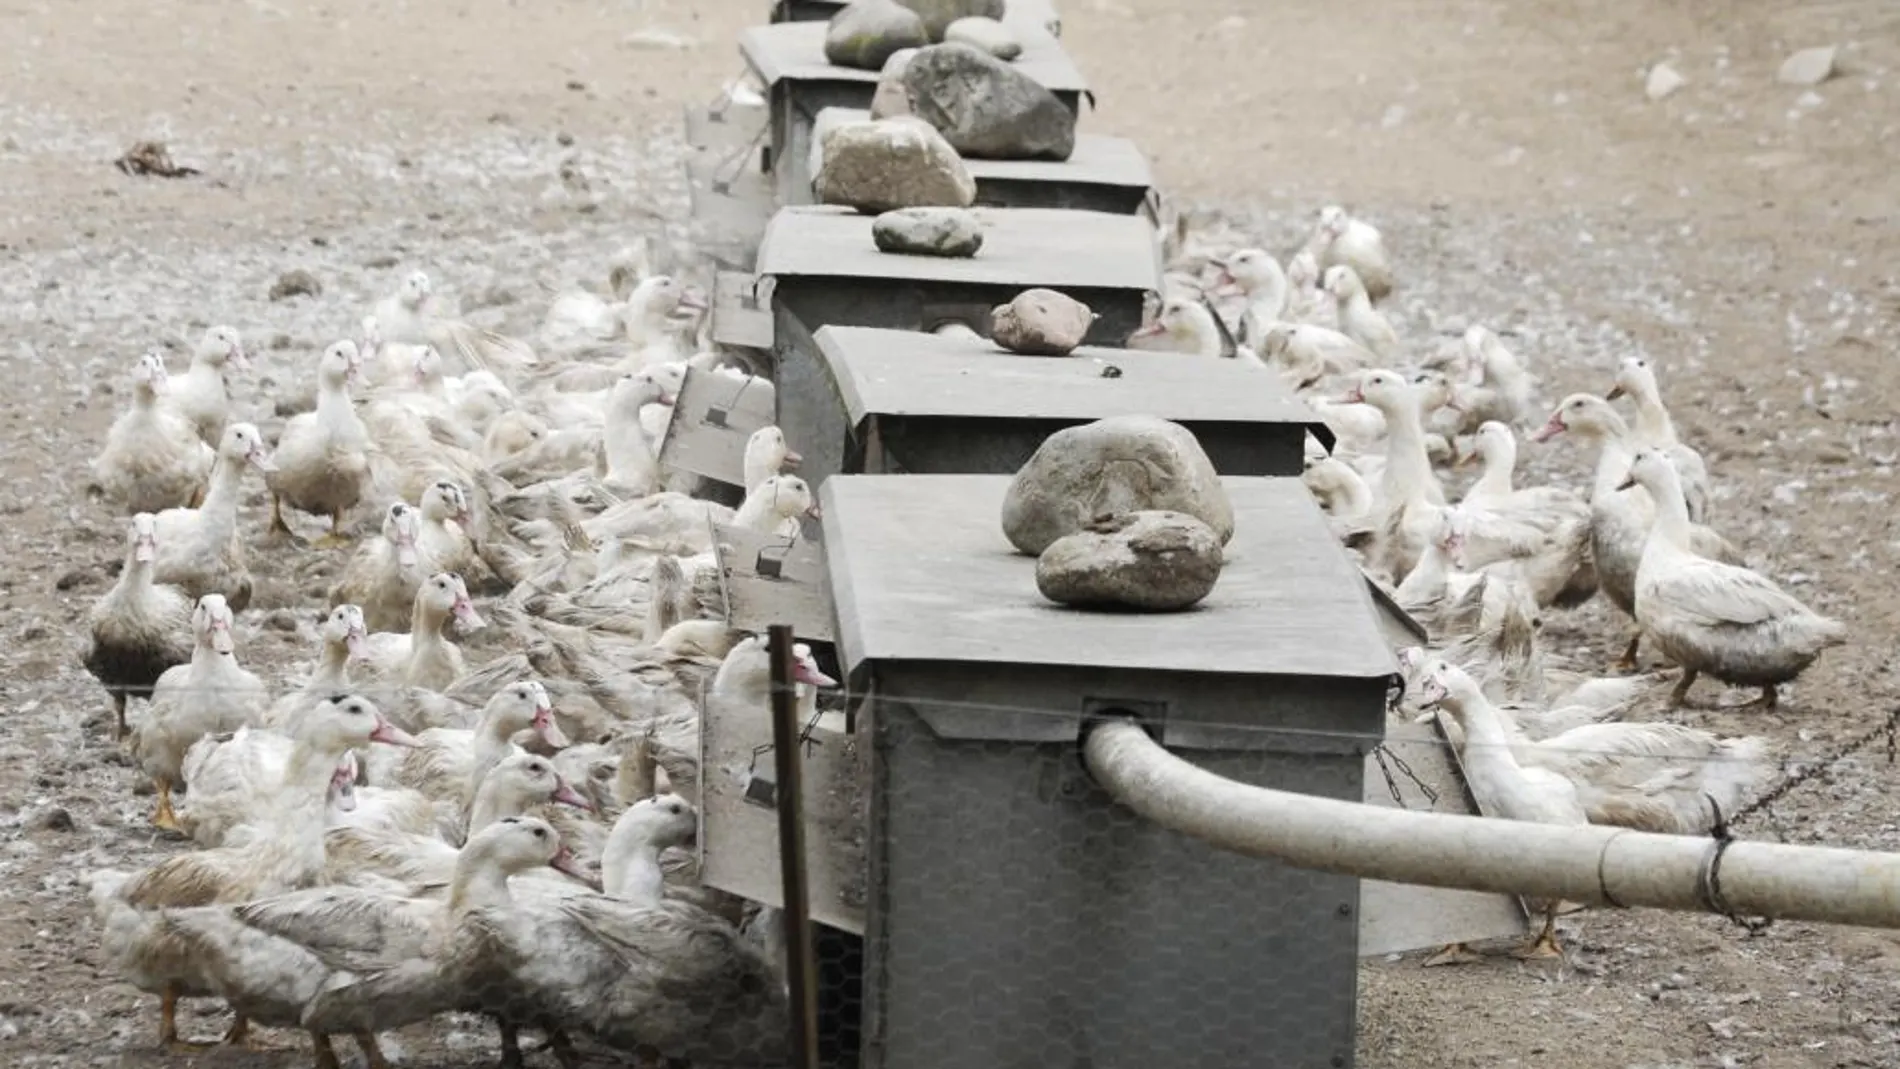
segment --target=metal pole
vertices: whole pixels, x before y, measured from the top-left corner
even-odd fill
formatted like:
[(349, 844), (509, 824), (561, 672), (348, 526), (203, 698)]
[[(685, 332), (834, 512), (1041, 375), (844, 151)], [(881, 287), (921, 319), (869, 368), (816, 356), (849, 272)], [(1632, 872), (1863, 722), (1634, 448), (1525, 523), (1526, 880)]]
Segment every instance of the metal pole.
[(1232, 853), (1280, 861), (1297, 867), (1398, 883), (1563, 899), (1593, 905), (1641, 907), (1900, 929), (1900, 854), (1648, 833), (1603, 826), (1562, 826), (1378, 807), (1247, 785), (1215, 775), (1174, 756), (1131, 720), (1110, 720), (1093, 727), (1085, 741), (1085, 760), (1092, 777), (1117, 801), (1156, 823)]
[(793, 679), (794, 635), (790, 625), (772, 625), (769, 629), (772, 686), (771, 693), (776, 780), (776, 807), (779, 823), (785, 952), (795, 1069), (818, 1069), (817, 977), (810, 922), (802, 805), (802, 769), (795, 683)]

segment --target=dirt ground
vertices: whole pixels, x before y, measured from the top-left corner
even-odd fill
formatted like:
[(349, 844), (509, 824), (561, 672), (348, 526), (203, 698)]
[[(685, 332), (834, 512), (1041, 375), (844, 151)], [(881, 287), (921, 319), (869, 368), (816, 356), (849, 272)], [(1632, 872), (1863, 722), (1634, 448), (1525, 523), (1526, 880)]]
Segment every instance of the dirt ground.
[[(6, 672), (0, 686), (0, 1057), (17, 1066), (182, 1064), (152, 1049), (154, 1004), (101, 972), (81, 878), (89, 868), (138, 865), (162, 853), (107, 732), (108, 703), (76, 662), (85, 612), (120, 553), (119, 523), (82, 493), (85, 465), (123, 399), (123, 370), (142, 348), (231, 322), (262, 356), (239, 396), (273, 435), (270, 399), (411, 267), (425, 267), (480, 320), (526, 329), (554, 286), (595, 278), (635, 232), (684, 233), (679, 112), (740, 71), (733, 35), (765, 14), (765, 0), (458, 0), (436, 4), (277, 0), (0, 0), (0, 250), (7, 483), (0, 491)], [(1881, 719), (1899, 696), (1886, 652), (1895, 638), (1894, 420), (1900, 131), (1900, 8), (1870, 0), (1599, 5), (1565, 0), (1246, 4), (1236, 0), (1065, 0), (1064, 36), (1100, 100), (1087, 128), (1136, 138), (1173, 196), (1223, 210), (1277, 251), (1292, 247), (1319, 204), (1343, 202), (1383, 227), (1402, 274), (1393, 313), (1410, 339), (1480, 321), (1508, 331), (1545, 380), (1545, 396), (1606, 387), (1616, 357), (1651, 355), (1685, 436), (1706, 452), (1718, 491), (1713, 523), (1800, 596), (1851, 623), (1854, 638), (1790, 690), (1779, 715), (1689, 712), (1691, 723), (1768, 735), (1783, 759), (1809, 759)], [(1571, 962), (1558, 968), (1510, 960), (1423, 972), (1412, 957), (1363, 970), (1359, 1065), (1381, 1069), (1533, 1064), (1591, 1068), (1900, 1066), (1900, 935), (1790, 923), (1752, 939), (1720, 918), (1589, 913), (1571, 924)], [(1869, 848), (1900, 849), (1892, 767), (1879, 747), (1804, 787), (1743, 833)], [(274, 561), (246, 637), (246, 658), (279, 672), (306, 655), (310, 625), (280, 612), (322, 587), (322, 560)], [(1551, 621), (1560, 649), (1608, 660), (1624, 625), (1598, 606)], [(1794, 48), (1839, 43), (1841, 74), (1812, 91), (1775, 83), (1776, 66)], [(484, 1035), (441, 1029), (404, 1039), (430, 1066), (474, 1065), (492, 1056)], [(110, 161), (148, 136), (204, 175), (179, 181), (121, 176)], [(1579, 484), (1589, 469), (1573, 444), (1525, 448), (1528, 474)], [(298, 267), (323, 281), (321, 297), (270, 302), (271, 282)], [(1666, 101), (1645, 99), (1645, 70), (1667, 58), (1689, 83)], [(204, 1065), (296, 1064), (289, 1055), (207, 1055)], [(649, 29), (677, 35), (671, 46), (630, 36)]]

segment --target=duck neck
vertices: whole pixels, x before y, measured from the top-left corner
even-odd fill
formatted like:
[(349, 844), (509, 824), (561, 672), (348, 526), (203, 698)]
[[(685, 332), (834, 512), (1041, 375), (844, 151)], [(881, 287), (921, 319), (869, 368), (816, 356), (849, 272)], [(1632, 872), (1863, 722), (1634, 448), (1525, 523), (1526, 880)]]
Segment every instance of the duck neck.
[(326, 639), (319, 661), (306, 686), (308, 690), (334, 691), (348, 686), (348, 664), (350, 653), (347, 642), (337, 642)]
[(316, 412), (318, 419), (325, 422), (341, 420), (352, 414), (353, 410), (346, 380), (338, 380), (326, 375), (319, 378)]
[(628, 411), (610, 411), (603, 437), (603, 446), (609, 477), (621, 480), (644, 479), (654, 466), (655, 460), (651, 442), (641, 422), (639, 405), (627, 405)]
[(453, 916), (459, 916), (478, 909), (506, 907), (513, 903), (508, 886), (508, 874), (477, 850), (464, 849), (455, 869), (451, 882), (448, 900), (448, 913)]
[(1460, 692), (1449, 696), (1448, 703), (1457, 711), (1465, 733), (1466, 748), (1477, 747), (1465, 760), (1482, 762), (1499, 761), (1516, 763), (1510, 749), (1512, 740), (1504, 725), (1502, 716), (1473, 684), (1468, 684)]
[(746, 498), (735, 514), (733, 522), (735, 526), (754, 530), (771, 531), (783, 517), (778, 509), (777, 495), (778, 483), (762, 482)]
[(1656, 510), (1654, 532), (1678, 547), (1687, 547), (1691, 540), (1692, 525), (1687, 506), (1679, 481), (1670, 477), (1653, 488), (1650, 495), (1655, 502)]
[(664, 875), (660, 860), (662, 847), (640, 836), (611, 837), (602, 855), (602, 887), (606, 893), (620, 899), (641, 905), (658, 905), (664, 898)]
[(1448, 581), (1449, 563), (1443, 550), (1436, 540), (1429, 540), (1422, 550), (1417, 563), (1400, 584), (1395, 593), (1396, 599), (1401, 605), (1410, 604), (1417, 605), (1442, 590)]
[(1673, 444), (1675, 437), (1671, 418), (1660, 397), (1659, 389), (1652, 378), (1640, 377), (1630, 392), (1635, 403), (1637, 433), (1645, 442), (1657, 444)]
[(1421, 503), (1429, 500), (1429, 487), (1433, 484), (1434, 478), (1425, 444), (1423, 428), (1418, 404), (1410, 393), (1384, 411), (1388, 429), (1388, 446), (1386, 463), (1382, 476), (1382, 491), (1389, 506), (1402, 502)]
[(1492, 497), (1509, 495), (1512, 491), (1512, 480), (1515, 457), (1500, 446), (1487, 446), (1484, 457), (1484, 465), (1480, 476), (1466, 496), (1476, 495)]
[(242, 466), (246, 461), (220, 455), (215, 462), (205, 497), (198, 510), (208, 521), (235, 531), (237, 506), (242, 479)]
[[(490, 771), (513, 751), (512, 735), (527, 725), (520, 724), (510, 717), (498, 713), (485, 716), (472, 740), (471, 793), (478, 798)], [(511, 815), (501, 812), (498, 816)]]
[(471, 803), (467, 824), (466, 839), (471, 839), (478, 833), (500, 819), (523, 815), (530, 800), (520, 796), (519, 792), (510, 790), (500, 777), (489, 777), (485, 776)]
[(1594, 440), (1599, 448), (1592, 492), (1593, 504), (1604, 501), (1618, 492), (1618, 487), (1627, 478), (1633, 454), (1628, 443), (1628, 427), (1615, 412), (1606, 412), (1599, 425), (1578, 429), (1575, 433), (1581, 433)]

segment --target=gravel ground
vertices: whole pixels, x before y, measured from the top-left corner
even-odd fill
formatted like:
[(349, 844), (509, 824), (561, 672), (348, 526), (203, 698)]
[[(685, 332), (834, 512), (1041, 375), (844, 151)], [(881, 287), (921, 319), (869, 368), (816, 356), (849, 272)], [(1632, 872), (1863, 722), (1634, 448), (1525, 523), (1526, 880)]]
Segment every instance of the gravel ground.
[[(273, 435), (272, 399), (406, 271), (425, 266), (477, 321), (526, 330), (556, 287), (597, 278), (634, 235), (684, 236), (679, 108), (709, 98), (740, 66), (729, 43), (763, 3), (460, 0), (442, 5), (95, 0), (86, 4), (0, 2), (0, 67), (11, 74), (0, 117), (0, 305), (6, 316), (4, 529), (5, 674), (0, 691), (0, 1050), (17, 1065), (176, 1064), (152, 1048), (151, 1002), (102, 973), (80, 879), (91, 867), (138, 865), (171, 850), (145, 827), (147, 805), (108, 740), (109, 704), (76, 663), (84, 611), (120, 556), (118, 522), (83, 494), (84, 466), (124, 397), (123, 370), (142, 347), (236, 324), (262, 357), (239, 399)], [(1768, 736), (1783, 760), (1810, 759), (1883, 718), (1898, 696), (1884, 652), (1894, 639), (1894, 350), (1900, 286), (1895, 273), (1898, 16), (1890, 4), (1729, 2), (1611, 9), (1564, 0), (1384, 4), (1376, 20), (1333, 4), (1069, 0), (1064, 35), (1101, 97), (1089, 128), (1137, 138), (1172, 194), (1215, 209), (1276, 250), (1290, 247), (1319, 203), (1347, 203), (1383, 227), (1403, 276), (1392, 314), (1409, 339), (1479, 321), (1507, 330), (1546, 381), (1545, 396), (1605, 387), (1616, 358), (1637, 351), (1653, 357), (1683, 433), (1707, 455), (1718, 490), (1714, 521), (1761, 568), (1854, 629), (1852, 645), (1827, 655), (1772, 716), (1692, 709), (1689, 723)], [(1420, 971), (1414, 959), (1372, 963), (1362, 973), (1360, 1065), (1385, 1069), (1542, 1063), (1584, 1067), (1900, 1065), (1900, 942), (1884, 933), (1784, 923), (1753, 939), (1722, 919), (1642, 913), (1584, 915), (1570, 924), (1571, 961), (1557, 968), (1497, 958), (1465, 969)], [(1900, 848), (1890, 764), (1878, 746), (1801, 788), (1744, 834), (1870, 848)], [(308, 625), (274, 609), (305, 604), (334, 560), (276, 555), (243, 640), (248, 662), (290, 674), (309, 645)], [(1551, 641), (1564, 651), (1608, 660), (1624, 632), (1608, 610), (1551, 615)], [(487, 1032), (442, 1028), (404, 1035), (414, 1064), (449, 1067), (485, 1063)], [(1775, 67), (1794, 48), (1839, 42), (1842, 73), (1813, 91), (1775, 84)], [(179, 181), (121, 176), (110, 160), (147, 136), (204, 174)], [(1525, 447), (1526, 476), (1581, 483), (1588, 469), (1574, 446)], [(1689, 82), (1667, 101), (1645, 100), (1643, 73), (1667, 59)], [(322, 295), (270, 302), (271, 283), (292, 268), (315, 273)], [(199, 1058), (219, 1066), (295, 1064), (306, 1055), (238, 1053)], [(252, 497), (243, 523), (261, 530), (261, 498)]]

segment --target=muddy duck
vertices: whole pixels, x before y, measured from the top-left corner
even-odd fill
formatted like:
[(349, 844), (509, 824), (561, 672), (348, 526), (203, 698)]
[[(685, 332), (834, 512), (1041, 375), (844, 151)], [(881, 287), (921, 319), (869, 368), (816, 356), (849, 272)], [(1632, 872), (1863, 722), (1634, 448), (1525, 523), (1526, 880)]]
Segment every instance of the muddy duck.
[(130, 512), (155, 512), (194, 505), (201, 499), (218, 454), (199, 439), (197, 428), (191, 421), (161, 403), (169, 384), (162, 355), (155, 349), (141, 356), (132, 373), (133, 393), (132, 406), (112, 424), (101, 452), (90, 463), (93, 480), (107, 499), (124, 506)]
[[(370, 701), (345, 695), (313, 712), (304, 722), (282, 777), (255, 823), (260, 829), (238, 845), (177, 855), (133, 875), (107, 869), (91, 874), (91, 898), (101, 925), (105, 957), (131, 984), (161, 995), (160, 1043), (171, 1050), (198, 1050), (204, 1045), (185, 1042), (178, 1035), (175, 1016), (178, 997), (213, 994), (193, 954), (164, 937), (151, 916), (161, 910), (241, 902), (310, 885), (321, 876), (324, 867), (323, 834), (329, 793), (340, 762), (349, 750), (374, 742), (405, 746), (410, 740), (386, 722)], [(246, 1041), (249, 1024), (241, 1012), (224, 1038), (233, 1045)]]
[(409, 633), (375, 632), (365, 642), (362, 673), (363, 679), (442, 691), (465, 672), (465, 666), (460, 650), (448, 638), (452, 626), (472, 631), (486, 626), (486, 622), (476, 610), (460, 574), (436, 573), (419, 586), (413, 604)]
[(331, 530), (316, 543), (321, 546), (339, 545), (345, 540), (344, 517), (362, 499), (370, 483), (370, 439), (366, 427), (353, 408), (347, 388), (360, 366), (360, 354), (355, 342), (339, 340), (324, 351), (318, 362), (318, 389), (316, 410), (292, 417), (285, 426), (273, 458), (277, 469), (267, 480), (272, 496), (271, 531), (288, 537), (291, 533), (281, 511), (285, 504), (299, 511), (330, 517)]
[(1670, 698), (1672, 705), (1683, 705), (1692, 684), (1704, 673), (1728, 684), (1761, 688), (1759, 704), (1768, 710), (1777, 707), (1779, 685), (1797, 678), (1824, 650), (1846, 643), (1848, 629), (1840, 622), (1817, 614), (1768, 579), (1747, 568), (1705, 558), (1694, 551), (1687, 507), (1675, 465), (1659, 450), (1641, 450), (1634, 457), (1626, 485), (1641, 485), (1656, 501), (1656, 517), (1645, 545), (1636, 579), (1635, 612), (1637, 622), (1662, 653), (1682, 668), (1682, 675)]
[(1635, 404), (1635, 418), (1629, 434), (1632, 447), (1656, 449), (1665, 452), (1677, 469), (1691, 520), (1697, 523), (1706, 522), (1709, 494), (1708, 475), (1705, 460), (1699, 452), (1680, 441), (1649, 361), (1641, 357), (1630, 356), (1620, 362), (1613, 386), (1604, 399), (1613, 401), (1627, 394)]
[(156, 514), (158, 552), (154, 567), (154, 580), (178, 586), (187, 596), (195, 599), (211, 592), (223, 595), (235, 613), (249, 606), (252, 588), (243, 540), (238, 536), (237, 515), (244, 471), (248, 466), (269, 475), (276, 468), (257, 428), (251, 423), (233, 423), (226, 428), (202, 503), (197, 508), (170, 508)]
[(123, 738), (127, 732), (126, 707), (129, 696), (149, 697), (155, 684), (166, 671), (189, 662), (193, 656), (192, 605), (177, 588), (153, 582), (158, 543), (156, 518), (151, 513), (138, 513), (131, 521), (127, 555), (116, 584), (91, 607), (88, 614), (90, 642), (82, 661), (90, 673), (104, 685), (113, 699), (117, 737)]
[(153, 825), (166, 830), (183, 832), (173, 811), (172, 789), (183, 781), (182, 768), (187, 750), (202, 737), (237, 731), (261, 718), (269, 693), (260, 678), (237, 663), (233, 633), (234, 615), (222, 595), (211, 594), (199, 599), (190, 623), (196, 642), (189, 662), (167, 670), (155, 683), (147, 710), (130, 733), (130, 750), (153, 783), (157, 797)]
[(225, 376), (228, 371), (248, 371), (252, 365), (245, 351), (240, 334), (234, 327), (221, 325), (209, 328), (195, 347), (186, 373), (173, 381), (162, 400), (165, 405), (192, 422), (202, 440), (212, 448), (217, 445), (229, 420), (230, 401)]

